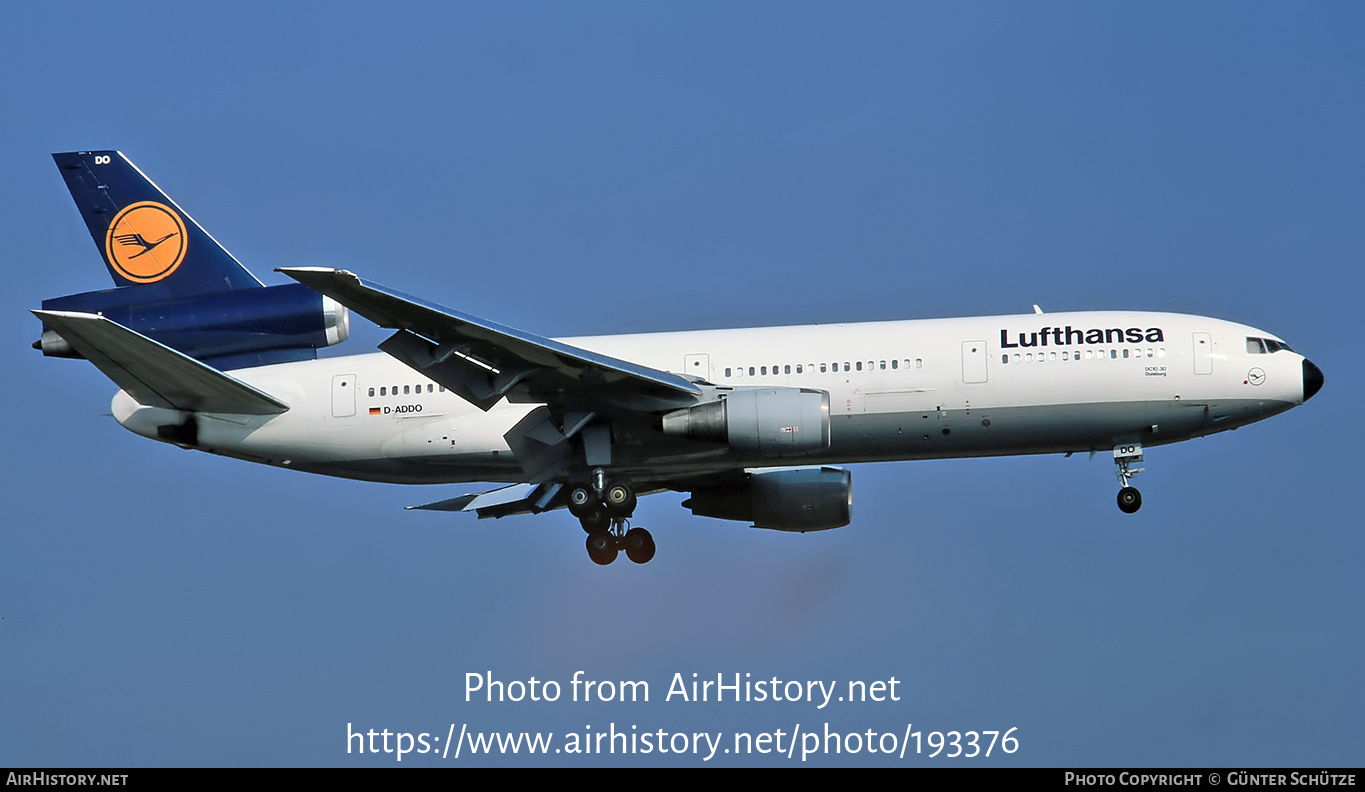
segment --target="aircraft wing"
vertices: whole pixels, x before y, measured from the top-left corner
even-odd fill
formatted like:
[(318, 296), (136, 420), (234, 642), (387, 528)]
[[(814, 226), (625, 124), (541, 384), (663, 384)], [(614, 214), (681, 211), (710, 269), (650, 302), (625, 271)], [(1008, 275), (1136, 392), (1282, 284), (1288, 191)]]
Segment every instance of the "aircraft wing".
[(347, 271), (324, 268), (282, 268), (277, 270), (337, 301), (379, 325), (398, 330), (380, 348), (486, 411), (504, 397), (515, 402), (544, 403), (558, 410), (609, 412), (614, 409), (655, 412), (693, 405), (703, 392), (687, 378), (578, 348), (434, 304), (370, 283)]
[(280, 414), (290, 409), (288, 405), (245, 383), (100, 315), (75, 312), (33, 310), (34, 314), (122, 389), (143, 405), (187, 411), (256, 415)]

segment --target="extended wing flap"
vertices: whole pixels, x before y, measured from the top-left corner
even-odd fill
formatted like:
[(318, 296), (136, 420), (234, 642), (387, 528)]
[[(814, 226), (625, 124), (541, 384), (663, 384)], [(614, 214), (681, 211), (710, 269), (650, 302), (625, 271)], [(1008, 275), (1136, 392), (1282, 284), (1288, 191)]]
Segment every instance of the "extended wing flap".
[(285, 268), (277, 270), (332, 298), (379, 325), (400, 331), (379, 347), (486, 411), (504, 397), (514, 401), (547, 403), (559, 406), (567, 404), (605, 404), (632, 410), (659, 411), (694, 404), (702, 390), (684, 377), (589, 351), (436, 305), (364, 281), (350, 272), (324, 268)]
[(34, 314), (133, 398), (143, 405), (187, 411), (255, 415), (279, 414), (288, 411), (288, 405), (245, 383), (102, 316), (86, 313), (34, 310)]
[(406, 508), (410, 510), (476, 512), (479, 518), (495, 518), (519, 514), (536, 514), (561, 505), (553, 502), (563, 486), (557, 483), (535, 484), (522, 483), (482, 493), (471, 494), (431, 503)]

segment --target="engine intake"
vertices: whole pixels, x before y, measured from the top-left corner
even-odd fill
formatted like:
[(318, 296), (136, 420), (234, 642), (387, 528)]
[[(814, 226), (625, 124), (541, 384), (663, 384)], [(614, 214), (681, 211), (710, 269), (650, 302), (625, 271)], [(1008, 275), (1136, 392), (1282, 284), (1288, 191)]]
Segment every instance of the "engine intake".
[(765, 456), (799, 455), (828, 449), (830, 441), (830, 397), (827, 391), (796, 388), (753, 388), (733, 391), (714, 401), (666, 414), (662, 420), (662, 432), (697, 440), (727, 443), (732, 448)]

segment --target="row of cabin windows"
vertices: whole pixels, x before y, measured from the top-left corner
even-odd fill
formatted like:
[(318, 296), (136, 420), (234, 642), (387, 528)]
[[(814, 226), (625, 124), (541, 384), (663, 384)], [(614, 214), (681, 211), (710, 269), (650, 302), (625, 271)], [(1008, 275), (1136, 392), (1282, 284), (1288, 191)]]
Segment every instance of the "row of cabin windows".
[[(405, 385), (401, 386), (403, 395), (423, 394), (423, 384), (418, 384), (414, 386)], [(394, 385), (390, 390), (390, 386), (383, 386), (378, 389), (378, 396), (386, 396), (391, 394), (395, 396), (399, 395), (399, 385)], [(431, 393), (436, 392), (436, 386), (428, 382), (425, 386), (425, 393)], [(376, 396), (376, 388), (370, 387), (367, 394), (371, 397)], [(439, 391), (443, 393), (446, 389), (443, 385), (439, 387)]]
[[(1062, 361), (1073, 360), (1078, 361), (1083, 358), (1080, 350), (1073, 351), (1064, 350), (1059, 353), (1055, 351), (1046, 353), (1038, 352), (1035, 357), (1034, 353), (1013, 354), (1001, 353), (1001, 364), (1028, 362)], [(1083, 359), (1115, 359), (1144, 358), (1144, 349), (1125, 349), (1119, 350), (1115, 349), (1105, 350), (1085, 350)], [(1164, 358), (1167, 354), (1165, 348), (1145, 348), (1145, 358)]]
[[(768, 376), (771, 368), (771, 375), (783, 375), (813, 373), (817, 371), (817, 365), (819, 373), (838, 372), (842, 364), (842, 371), (861, 371), (888, 370), (888, 360), (875, 361), (837, 362), (829, 363), (789, 364), (768, 366), (728, 367), (724, 368), (724, 376), (728, 378), (750, 376)], [(922, 359), (889, 360), (889, 369), (894, 370), (917, 368), (924, 368)]]

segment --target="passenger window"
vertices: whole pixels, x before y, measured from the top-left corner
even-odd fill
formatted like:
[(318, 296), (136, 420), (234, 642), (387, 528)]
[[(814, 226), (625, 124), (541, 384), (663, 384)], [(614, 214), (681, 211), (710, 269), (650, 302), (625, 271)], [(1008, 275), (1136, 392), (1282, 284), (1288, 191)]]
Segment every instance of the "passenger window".
[(1013, 353), (1013, 362), (1017, 364), (1021, 362), (1021, 357), (1019, 353)]
[(859, 362), (856, 362), (856, 370), (858, 371), (862, 371), (863, 369), (863, 364), (861, 361), (857, 361)]
[(387, 395), (387, 387), (381, 387), (380, 390), (380, 395), (383, 396)]
[(732, 375), (732, 369), (729, 367), (727, 367), (724, 372), (725, 377), (731, 377)]
[(748, 371), (749, 376), (754, 376), (755, 374), (755, 367), (749, 366)]
[(821, 373), (826, 373), (827, 369), (827, 365), (823, 363), (821, 363), (819, 367), (820, 374)]
[(891, 362), (891, 368), (894, 370), (898, 368), (898, 361), (893, 359)]
[(368, 396), (370, 397), (374, 397), (375, 395), (375, 390), (372, 386), (368, 391)]
[(885, 370), (887, 367), (886, 361), (882, 360), (884, 361), (880, 361), (879, 366), (880, 370)]
[(850, 365), (848, 362), (844, 362), (843, 366), (843, 370), (846, 372), (850, 371)]
[(915, 359), (915, 367), (917, 368), (921, 368), (923, 367), (923, 363), (922, 359)]
[(1002, 364), (1008, 364), (1009, 360), (1009, 358), (1008, 354), (1002, 354)]
[[(784, 368), (784, 373), (786, 374), (790, 374), (792, 373), (791, 366), (789, 365), (785, 365)], [(799, 372), (799, 365), (798, 367), (798, 374)]]
[(803, 368), (801, 364), (797, 364), (796, 371), (797, 374), (801, 374), (803, 372)]
[(1068, 351), (1063, 351), (1061, 357), (1062, 360), (1065, 361), (1069, 359), (1068, 356)]
[(403, 385), (403, 393), (406, 395), (410, 393), (410, 386), (405, 385), (404, 387)]

